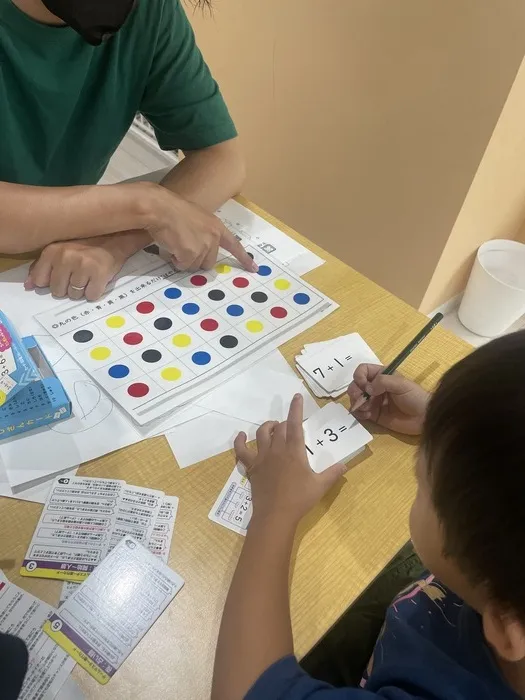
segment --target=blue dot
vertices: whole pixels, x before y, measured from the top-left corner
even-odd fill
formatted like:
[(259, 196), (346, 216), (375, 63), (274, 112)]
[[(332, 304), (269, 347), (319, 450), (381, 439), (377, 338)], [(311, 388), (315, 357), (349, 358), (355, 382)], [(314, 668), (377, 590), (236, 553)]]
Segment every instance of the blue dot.
[(211, 360), (210, 354), (204, 351), (197, 351), (192, 356), (192, 361), (197, 365), (203, 366), (208, 364)]
[(272, 270), (269, 266), (265, 265), (261, 265), (258, 270), (258, 274), (262, 276), (268, 276), (271, 274)]
[(237, 304), (233, 304), (228, 306), (226, 310), (229, 315), (231, 316), (238, 317), (244, 314), (244, 310), (243, 307)]
[(164, 290), (164, 294), (166, 298), (171, 299), (176, 299), (180, 298), (182, 294), (181, 290), (175, 287), (171, 287)]
[(310, 301), (310, 296), (305, 293), (298, 293), (294, 295), (293, 299), (297, 304), (302, 305), (308, 304)]
[(190, 315), (194, 315), (197, 314), (200, 310), (200, 308), (198, 304), (191, 302), (183, 304), (182, 309), (183, 313)]
[(115, 379), (119, 379), (127, 377), (131, 371), (126, 365), (118, 364), (109, 368), (108, 373), (111, 377)]

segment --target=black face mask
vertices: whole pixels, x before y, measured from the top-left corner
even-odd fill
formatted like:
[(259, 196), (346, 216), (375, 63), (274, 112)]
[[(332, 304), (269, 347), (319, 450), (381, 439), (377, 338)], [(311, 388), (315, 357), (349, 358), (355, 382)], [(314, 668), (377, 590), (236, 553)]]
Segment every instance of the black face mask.
[(130, 14), (137, 0), (42, 0), (44, 5), (55, 15), (76, 31), (89, 43), (93, 45), (98, 45), (110, 38), (122, 27)]

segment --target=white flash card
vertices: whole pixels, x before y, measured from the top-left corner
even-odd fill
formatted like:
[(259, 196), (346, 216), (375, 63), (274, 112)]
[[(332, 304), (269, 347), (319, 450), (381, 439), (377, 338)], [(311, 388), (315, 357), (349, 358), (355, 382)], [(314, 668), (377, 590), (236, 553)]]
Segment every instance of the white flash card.
[(95, 679), (105, 685), (184, 585), (183, 579), (133, 538), (125, 537), (83, 583), (44, 625), (43, 630)]
[(380, 364), (380, 360), (362, 338), (359, 334), (355, 333), (344, 337), (315, 353), (307, 352), (295, 357), (297, 364), (304, 370), (325, 390), (330, 394), (344, 390), (352, 382), (354, 373), (359, 364), (364, 363)]
[(239, 462), (234, 469), (228, 480), (217, 499), (209, 514), (209, 519), (240, 534), (245, 535), (252, 514), (251, 489), (249, 481), (245, 475), (243, 466)]
[(83, 581), (103, 559), (107, 552), (115, 522), (116, 516), (124, 481), (82, 477), (58, 477), (53, 484), (20, 571), (21, 576), (76, 581)]
[(341, 462), (345, 463), (362, 451), (367, 444), (372, 441), (373, 437), (340, 403), (329, 403), (303, 423), (307, 453), (310, 465), (315, 472), (321, 472), (336, 463)]

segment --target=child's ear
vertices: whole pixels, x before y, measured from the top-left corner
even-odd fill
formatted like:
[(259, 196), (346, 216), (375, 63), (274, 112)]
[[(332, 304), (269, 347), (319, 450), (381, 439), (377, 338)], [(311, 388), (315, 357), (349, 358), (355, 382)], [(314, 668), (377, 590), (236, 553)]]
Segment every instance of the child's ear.
[(494, 602), (488, 602), (482, 613), (482, 619), (484, 634), (487, 641), (497, 654), (503, 659), (509, 662), (517, 662), (525, 659), (525, 625), (514, 615)]

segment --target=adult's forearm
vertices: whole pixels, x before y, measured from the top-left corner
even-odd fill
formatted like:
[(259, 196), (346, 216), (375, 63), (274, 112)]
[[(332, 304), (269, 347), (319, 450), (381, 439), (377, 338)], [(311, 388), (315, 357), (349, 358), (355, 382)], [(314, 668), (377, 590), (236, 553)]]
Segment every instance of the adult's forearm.
[(183, 160), (171, 170), (161, 183), (166, 188), (193, 203), (212, 213), (231, 197), (239, 193), (245, 179), (245, 169), (244, 160), (236, 138), (218, 145), (198, 151), (188, 152)]
[(241, 700), (263, 672), (276, 661), (294, 652), (291, 626), (288, 587), (290, 561), (295, 531), (294, 525), (278, 520), (258, 520), (255, 516), (251, 522), (227, 598), (220, 630), (215, 662), (212, 696), (212, 700)]
[(149, 222), (149, 215), (156, 186), (149, 183), (140, 183), (124, 185), (86, 186), (57, 188), (37, 187), (0, 182), (0, 253), (20, 253), (44, 247), (55, 241), (86, 238), (146, 227)]

